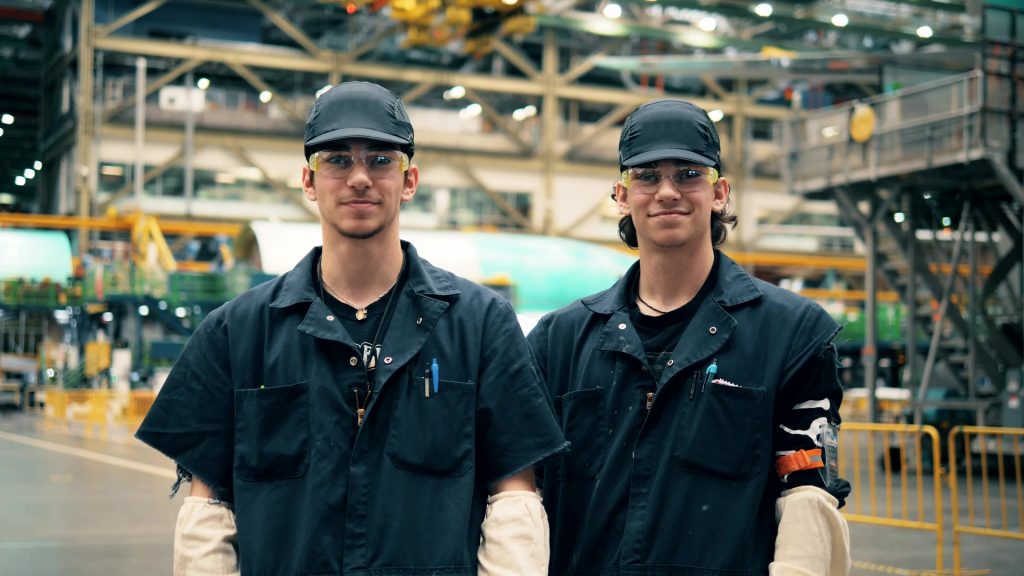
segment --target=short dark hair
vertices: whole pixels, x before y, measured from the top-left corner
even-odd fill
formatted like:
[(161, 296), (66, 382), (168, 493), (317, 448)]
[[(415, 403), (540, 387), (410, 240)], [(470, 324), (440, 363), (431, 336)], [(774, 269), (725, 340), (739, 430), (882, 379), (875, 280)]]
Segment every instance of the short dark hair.
[[(721, 212), (711, 212), (711, 236), (713, 247), (717, 248), (725, 242), (730, 227), (735, 228), (737, 220), (736, 215), (728, 212), (728, 203)], [(619, 236), (622, 241), (629, 247), (633, 249), (638, 249), (638, 244), (637, 231), (630, 215), (626, 215), (621, 218), (618, 224)]]

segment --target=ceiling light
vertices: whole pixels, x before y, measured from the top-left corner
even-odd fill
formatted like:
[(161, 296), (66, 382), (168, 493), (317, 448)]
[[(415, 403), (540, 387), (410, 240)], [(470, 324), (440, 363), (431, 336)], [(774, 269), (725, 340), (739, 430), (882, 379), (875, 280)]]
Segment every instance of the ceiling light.
[(42, 162), (37, 160), (33, 164), (33, 168), (38, 171), (40, 171), (41, 170), (43, 165)]
[(773, 8), (771, 4), (767, 3), (761, 3), (755, 6), (754, 10), (757, 15), (763, 17), (768, 17), (773, 13)]
[(952, 219), (948, 216), (944, 216), (943, 218), (942, 216), (941, 222), (944, 227), (950, 227), (952, 223)]
[(482, 113), (482, 108), (480, 104), (476, 103), (472, 103), (467, 106), (459, 111), (460, 118), (465, 119), (472, 118), (478, 116)]
[(708, 112), (708, 116), (713, 122), (717, 122), (721, 121), (724, 117), (724, 112), (719, 109), (714, 109)]
[(606, 4), (602, 10), (602, 14), (607, 18), (612, 19), (616, 19), (620, 18), (622, 13), (622, 9), (620, 5), (611, 1), (610, 3)]
[(831, 125), (830, 126), (826, 126), (821, 129), (821, 133), (824, 138), (833, 138), (840, 135), (841, 131), (838, 125)]
[(124, 169), (122, 166), (112, 165), (102, 165), (100, 168), (100, 174), (107, 176), (122, 176), (124, 173)]
[(207, 90), (209, 87), (211, 82), (208, 78), (202, 77), (197, 80), (196, 85), (200, 90)]
[(2, 130), (4, 129), (0, 128), (0, 136), (3, 136), (4, 131)]
[(35, 170), (34, 170), (30, 168), (26, 168), (23, 173), (26, 179), (32, 179), (34, 178), (36, 174)]
[(533, 105), (529, 105), (515, 110), (512, 114), (513, 119), (520, 122), (525, 120), (536, 115), (537, 111), (536, 107)]
[(24, 186), (26, 182), (26, 180), (24, 176), (19, 175), (15, 177), (15, 184), (18, 186)]
[(443, 99), (447, 101), (460, 99), (464, 97), (466, 93), (466, 89), (460, 85), (455, 85), (449, 89), (444, 91), (443, 95)]
[(273, 96), (272, 92), (268, 90), (260, 91), (259, 98), (260, 102), (264, 103), (264, 104), (268, 103), (272, 100)]
[(849, 24), (849, 19), (844, 13), (838, 13), (831, 17), (831, 22), (834, 26), (842, 28)]
[(13, 115), (4, 113), (1, 117), (0, 115), (0, 123), (8, 125), (13, 124), (14, 120), (14, 119)]
[(509, 6), (513, 6), (517, 4), (518, 0), (502, 0), (502, 3)]
[(184, 318), (187, 316), (188, 312), (186, 308), (184, 307), (177, 307), (174, 311), (175, 316), (179, 318)]
[(893, 216), (893, 220), (897, 223), (901, 223), (905, 221), (906, 217), (905, 213), (901, 212), (896, 212)]
[(923, 25), (918, 27), (916, 31), (918, 37), (926, 39), (932, 37), (933, 33), (933, 29), (927, 25)]
[(697, 25), (699, 29), (708, 32), (714, 31), (717, 27), (717, 21), (712, 16), (706, 16), (701, 18)]
[(101, 317), (102, 321), (106, 322), (110, 322), (113, 321), (114, 317), (113, 313), (109, 311), (107, 311), (102, 313)]

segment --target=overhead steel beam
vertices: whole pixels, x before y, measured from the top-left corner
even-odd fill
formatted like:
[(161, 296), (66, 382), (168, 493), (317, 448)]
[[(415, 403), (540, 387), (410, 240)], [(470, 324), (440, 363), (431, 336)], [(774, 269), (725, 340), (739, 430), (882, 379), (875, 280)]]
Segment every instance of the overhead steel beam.
[[(194, 59), (183, 62), (154, 81), (147, 84), (144, 92), (144, 96), (148, 96), (157, 90), (175, 80), (181, 76), (201, 65), (203, 61)], [(138, 96), (137, 92), (123, 101), (103, 112), (103, 122), (109, 121), (110, 118), (124, 110), (133, 106)]]
[(301, 30), (289, 20), (274, 10), (269, 7), (260, 0), (248, 0), (248, 3), (259, 10), (264, 16), (311, 55), (318, 56), (320, 52), (320, 48)]
[(541, 80), (541, 73), (518, 49), (510, 45), (500, 38), (495, 37), (492, 41), (492, 46), (496, 52), (510, 62), (526, 76), (535, 82)]
[(596, 65), (600, 61), (607, 57), (609, 52), (614, 51), (623, 41), (617, 40), (588, 56), (584, 59), (575, 64), (567, 71), (562, 74), (559, 78), (559, 83), (565, 85), (573, 83), (585, 74), (592, 70)]
[(137, 7), (109, 24), (96, 26), (96, 36), (106, 36), (146, 15), (167, 3), (167, 0), (151, 0), (151, 1)]
[(632, 104), (624, 104), (618, 106), (606, 114), (597, 122), (580, 131), (575, 137), (561, 145), (558, 157), (563, 158), (573, 149), (583, 145), (627, 116), (634, 108)]
[(409, 104), (425, 94), (432, 89), (435, 85), (428, 82), (423, 82), (405, 92), (401, 96), (401, 98), (405, 104)]
[[(225, 64), (252, 86), (258, 90), (262, 91), (266, 91), (274, 94), (275, 92), (260, 76), (244, 65), (233, 62), (226, 62)], [(301, 114), (283, 97), (278, 97), (279, 104), (298, 126), (304, 126), (306, 118)]]
[[(202, 44), (185, 44), (149, 39), (118, 37), (104, 37), (96, 40), (97, 48), (111, 52), (183, 59), (198, 59), (226, 64), (230, 62), (257, 67), (328, 74), (335, 70), (335, 59), (325, 56), (326, 50), (317, 58), (292, 50), (251, 49), (234, 46)], [(337, 62), (337, 70), (347, 76), (412, 83), (426, 82), (443, 85), (461, 84), (467, 88), (542, 97), (545, 88), (538, 83), (523, 79), (482, 74), (460, 73), (443, 70), (378, 63), (350, 62)], [(597, 102), (640, 105), (661, 94), (638, 92), (621, 89), (586, 86), (576, 84), (564, 85), (558, 84), (554, 88), (558, 98)], [(787, 109), (773, 106), (753, 105), (744, 109), (750, 118), (779, 119), (792, 115)], [(705, 98), (690, 98), (691, 102), (706, 109), (718, 108), (727, 114), (733, 113), (735, 104), (731, 102)]]
[(534, 147), (523, 139), (500, 113), (475, 91), (467, 88), (465, 96), (480, 106), (483, 113), (488, 120), (514, 143), (524, 154), (532, 154), (534, 151)]

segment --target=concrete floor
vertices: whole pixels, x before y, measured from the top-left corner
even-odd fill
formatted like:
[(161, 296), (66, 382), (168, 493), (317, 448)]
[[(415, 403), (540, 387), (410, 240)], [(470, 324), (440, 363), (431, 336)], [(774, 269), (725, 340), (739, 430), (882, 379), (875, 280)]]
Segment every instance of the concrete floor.
[[(134, 440), (126, 430), (105, 440), (88, 439), (64, 429), (47, 427), (40, 416), (0, 411), (0, 575), (5, 576), (130, 576), (170, 574), (174, 522), (181, 496), (172, 501), (167, 498), (173, 479), (173, 465), (165, 458)], [(850, 525), (854, 564), (853, 576), (880, 574), (888, 567), (909, 570), (935, 569), (935, 534), (854, 523)], [(962, 548), (964, 569), (989, 570), (993, 576), (1018, 576), (1024, 573), (1024, 542), (965, 535)], [(952, 566), (951, 545), (947, 535), (945, 568)], [(912, 571), (896, 571), (900, 574), (919, 574)]]

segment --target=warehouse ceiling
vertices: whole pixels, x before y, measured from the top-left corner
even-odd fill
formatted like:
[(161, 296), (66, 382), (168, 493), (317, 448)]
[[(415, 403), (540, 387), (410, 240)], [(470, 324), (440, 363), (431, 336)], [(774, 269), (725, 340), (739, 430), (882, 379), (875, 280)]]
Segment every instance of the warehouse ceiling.
[[(582, 65), (574, 84), (587, 87), (674, 94), (725, 101), (740, 92), (759, 104), (789, 109), (794, 88), (828, 92), (828, 102), (841, 102), (881, 91), (880, 67), (890, 65), (952, 71), (972, 67), (981, 20), (980, 3), (927, 0), (797, 0), (759, 3), (717, 0), (94, 0), (96, 25), (107, 26), (107, 40), (152, 41), (227, 50), (259, 49), (275, 55), (316, 55), (325, 50), (350, 63), (541, 81), (536, 72), (543, 69), (545, 31), (557, 36), (560, 71)], [(42, 156), (39, 111), (44, 66), (44, 41), (60, 36), (55, 11), (66, 3), (37, 0), (0, 0), (0, 113), (13, 115), (14, 123), (0, 125), (0, 210), (14, 202), (31, 207), (34, 186), (26, 174)], [(323, 72), (251, 65), (242, 70), (223, 60), (207, 59), (190, 69), (222, 86), (250, 87), (258, 83), (283, 94), (310, 94), (326, 83)], [(447, 87), (394, 76), (382, 81), (397, 92), (417, 98), (417, 105), (456, 108), (467, 102), (444, 97)], [(514, 111), (542, 104), (540, 96), (496, 88), (483, 94), (470, 94), (485, 103), (491, 114), (511, 117)], [(98, 45), (97, 60), (102, 74), (131, 76), (136, 62), (130, 48), (113, 49)], [(147, 58), (150, 81), (182, 65), (186, 58), (159, 54)], [(614, 104), (582, 101), (573, 109), (581, 121), (598, 121), (614, 109)]]

